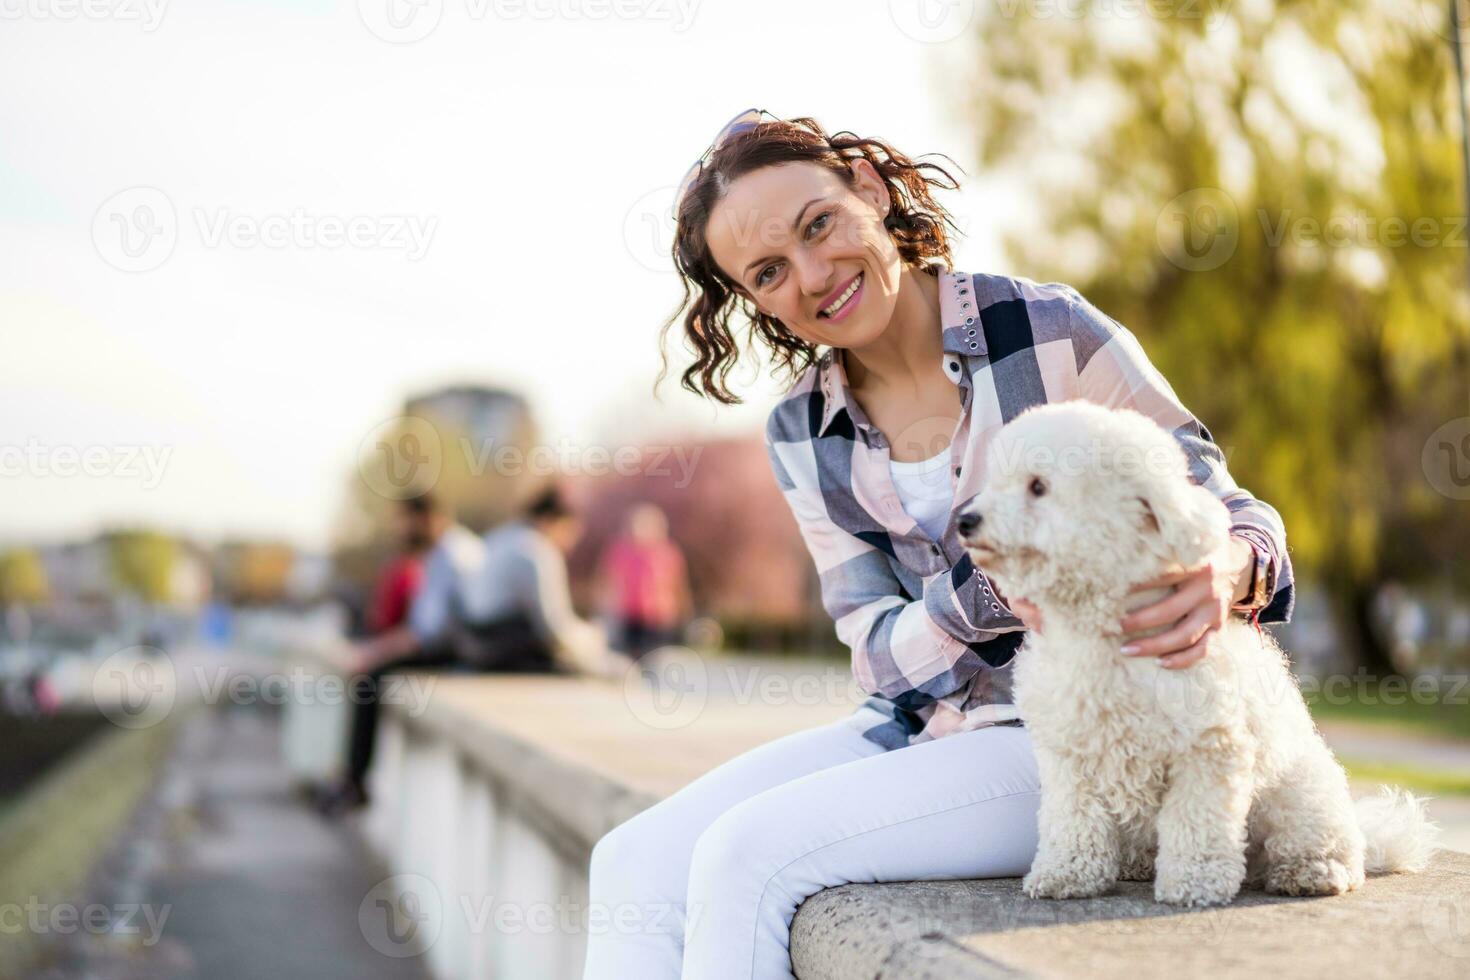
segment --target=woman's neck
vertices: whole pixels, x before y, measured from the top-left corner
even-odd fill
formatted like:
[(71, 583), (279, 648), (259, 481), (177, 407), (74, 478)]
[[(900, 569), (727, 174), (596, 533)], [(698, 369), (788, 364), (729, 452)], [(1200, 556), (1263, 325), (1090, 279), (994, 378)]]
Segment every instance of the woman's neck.
[(941, 358), (943, 347), (939, 323), (940, 315), (937, 277), (906, 265), (900, 274), (898, 298), (889, 326), (872, 342), (859, 348), (846, 348), (844, 363), (850, 388), (855, 392), (900, 387), (933, 371)]

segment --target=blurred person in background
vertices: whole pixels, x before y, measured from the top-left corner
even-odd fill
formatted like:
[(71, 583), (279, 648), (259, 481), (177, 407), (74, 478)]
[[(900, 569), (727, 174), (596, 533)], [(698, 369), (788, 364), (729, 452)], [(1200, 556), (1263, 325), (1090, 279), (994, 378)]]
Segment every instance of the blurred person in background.
[(438, 498), (426, 494), (399, 502), (394, 518), (402, 552), (384, 568), (368, 612), (369, 626), (376, 635), (354, 646), (349, 656), (350, 690), (353, 707), (346, 775), (318, 796), (318, 807), (331, 815), (361, 806), (367, 799), (365, 780), (375, 746), (381, 679), (387, 673), (402, 670), (440, 670), (461, 666), (451, 640), (454, 620), (465, 603), (465, 593), (483, 563), (483, 543), (476, 534), (456, 523)]
[(519, 517), (492, 529), (482, 538), (453, 522), (444, 510), (430, 503), (424, 528), (433, 544), (424, 562), (422, 582), (403, 623), (357, 647), (352, 690), (354, 709), (347, 776), (319, 802), (325, 813), (336, 814), (367, 803), (366, 778), (375, 745), (381, 677), (389, 672), (408, 670), (515, 673), (605, 673), (606, 643), (601, 630), (577, 616), (571, 603), (565, 557), (581, 535), (582, 524), (554, 488), (535, 497)]
[(484, 538), (484, 558), (473, 592), (472, 616), (459, 626), (457, 641), (465, 661), (486, 670), (603, 674), (608, 643), (602, 629), (577, 615), (571, 601), (566, 558), (582, 534), (582, 521), (568, 506), (559, 491), (551, 487), (534, 498), (520, 517), (494, 528)]
[(424, 559), (434, 543), (432, 519), (434, 507), (432, 497), (422, 496), (400, 501), (394, 512), (395, 530), (399, 551), (387, 560), (381, 569), (366, 611), (366, 625), (369, 635), (379, 636), (406, 623), (413, 600), (422, 584)]
[(625, 533), (613, 541), (603, 552), (600, 571), (600, 593), (614, 623), (616, 649), (636, 662), (653, 649), (676, 642), (681, 625), (693, 614), (686, 565), (682, 550), (669, 538), (667, 515), (653, 503), (638, 504), (628, 515)]

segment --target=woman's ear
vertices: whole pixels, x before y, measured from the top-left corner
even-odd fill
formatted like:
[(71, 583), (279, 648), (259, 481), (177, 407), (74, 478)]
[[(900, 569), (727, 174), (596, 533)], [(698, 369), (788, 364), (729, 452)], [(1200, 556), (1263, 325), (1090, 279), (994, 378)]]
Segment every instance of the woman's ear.
[(856, 182), (853, 190), (872, 206), (881, 218), (888, 213), (891, 207), (891, 197), (887, 186), (870, 161), (864, 157), (858, 157), (850, 163)]

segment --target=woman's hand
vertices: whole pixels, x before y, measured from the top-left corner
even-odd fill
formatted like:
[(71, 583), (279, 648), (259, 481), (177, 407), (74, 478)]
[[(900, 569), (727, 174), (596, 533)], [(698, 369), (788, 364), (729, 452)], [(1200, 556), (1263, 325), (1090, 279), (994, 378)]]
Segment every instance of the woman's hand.
[(1157, 656), (1162, 667), (1173, 669), (1187, 668), (1199, 662), (1206, 654), (1209, 634), (1223, 626), (1230, 614), (1232, 604), (1241, 598), (1240, 587), (1254, 562), (1252, 547), (1245, 539), (1232, 536), (1228, 547), (1196, 568), (1163, 576), (1135, 586), (1131, 591), (1169, 585), (1178, 586), (1174, 592), (1157, 601), (1125, 615), (1120, 623), (1123, 633), (1130, 633), (1173, 623), (1171, 628), (1157, 634), (1131, 641), (1120, 649), (1127, 656)]

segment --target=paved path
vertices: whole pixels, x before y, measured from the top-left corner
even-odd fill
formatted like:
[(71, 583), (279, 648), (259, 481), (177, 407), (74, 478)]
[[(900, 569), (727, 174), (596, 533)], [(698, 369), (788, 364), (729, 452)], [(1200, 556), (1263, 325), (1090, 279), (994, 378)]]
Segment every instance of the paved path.
[(358, 922), (359, 905), (384, 873), (372, 862), (351, 830), (324, 821), (292, 795), (281, 763), (274, 718), (247, 708), (203, 713), (189, 720), (168, 775), (107, 865), (92, 902), (144, 904), (161, 924), (157, 943), (119, 943), (79, 933), (59, 943), (57, 963), (41, 977), (57, 980), (100, 977), (110, 980), (357, 980), (426, 980), (420, 960), (385, 957), (368, 944)]

